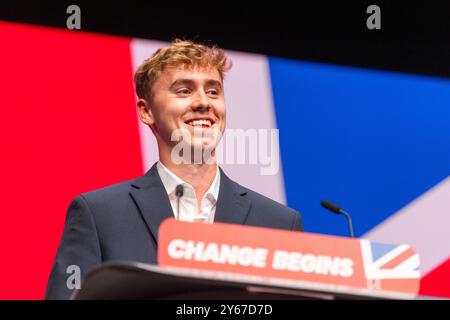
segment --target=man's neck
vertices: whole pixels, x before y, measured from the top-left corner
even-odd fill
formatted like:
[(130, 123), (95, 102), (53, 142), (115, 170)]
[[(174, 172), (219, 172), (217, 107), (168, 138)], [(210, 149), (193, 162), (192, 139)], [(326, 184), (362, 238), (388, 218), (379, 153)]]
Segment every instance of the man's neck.
[(211, 185), (214, 180), (218, 168), (215, 160), (210, 164), (203, 163), (199, 164), (176, 164), (171, 160), (170, 155), (167, 157), (160, 153), (160, 162), (168, 169), (173, 173), (184, 181), (189, 184), (194, 188), (197, 198), (199, 202), (205, 194)]

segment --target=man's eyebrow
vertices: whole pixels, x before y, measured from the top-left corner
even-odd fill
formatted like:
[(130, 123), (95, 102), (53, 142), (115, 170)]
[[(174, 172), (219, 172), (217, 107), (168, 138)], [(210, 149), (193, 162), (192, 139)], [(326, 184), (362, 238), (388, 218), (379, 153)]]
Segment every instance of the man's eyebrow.
[[(194, 84), (195, 81), (191, 79), (177, 79), (171, 84), (170, 88), (172, 88), (178, 85), (190, 85)], [(220, 88), (222, 88), (222, 84), (220, 81), (212, 79), (208, 79), (207, 81), (206, 79), (206, 85), (211, 86), (216, 86)]]
[(222, 88), (222, 83), (220, 81), (211, 79), (209, 80), (207, 80), (206, 83), (207, 85), (212, 86), (216, 86), (220, 88)]

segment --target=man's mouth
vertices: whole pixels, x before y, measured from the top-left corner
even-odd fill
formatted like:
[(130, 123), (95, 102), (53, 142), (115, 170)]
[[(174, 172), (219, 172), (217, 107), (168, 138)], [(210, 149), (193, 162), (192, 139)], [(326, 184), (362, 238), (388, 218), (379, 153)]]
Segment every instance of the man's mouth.
[(210, 128), (214, 123), (214, 122), (208, 119), (193, 119), (195, 120), (191, 120), (184, 122), (187, 124), (193, 127), (198, 128)]

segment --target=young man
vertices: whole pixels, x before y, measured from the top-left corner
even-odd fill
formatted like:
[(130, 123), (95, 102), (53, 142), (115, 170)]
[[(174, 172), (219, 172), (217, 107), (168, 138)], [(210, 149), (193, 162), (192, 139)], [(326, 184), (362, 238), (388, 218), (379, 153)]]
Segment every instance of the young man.
[[(138, 99), (137, 105), (141, 120), (150, 127), (157, 140), (159, 155), (159, 160), (143, 177), (80, 195), (70, 204), (65, 227), (47, 287), (46, 299), (69, 299), (73, 291), (67, 287), (67, 268), (72, 265), (79, 266), (82, 276), (106, 261), (124, 260), (155, 264), (159, 224), (165, 219), (173, 216), (182, 221), (221, 222), (293, 230), (303, 230), (299, 213), (244, 187), (229, 179), (216, 163), (215, 149), (225, 129), (226, 121), (226, 107), (224, 97), (223, 78), (230, 65), (223, 50), (185, 41), (176, 41), (168, 47), (160, 49), (140, 66), (135, 75), (135, 82)], [(177, 204), (176, 187), (184, 189), (178, 208)], [(173, 152), (181, 146), (180, 152)]]

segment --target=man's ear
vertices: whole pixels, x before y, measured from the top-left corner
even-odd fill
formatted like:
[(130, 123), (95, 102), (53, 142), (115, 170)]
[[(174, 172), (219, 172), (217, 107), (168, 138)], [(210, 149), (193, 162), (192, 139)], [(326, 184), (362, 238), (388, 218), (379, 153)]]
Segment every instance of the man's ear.
[(155, 135), (157, 131), (154, 117), (151, 110), (149, 103), (144, 99), (140, 98), (137, 102), (138, 113), (140, 118), (143, 123), (149, 126)]
[(140, 118), (142, 122), (149, 126), (150, 126), (154, 125), (155, 121), (149, 104), (148, 103), (145, 99), (140, 98), (137, 102), (138, 113)]

